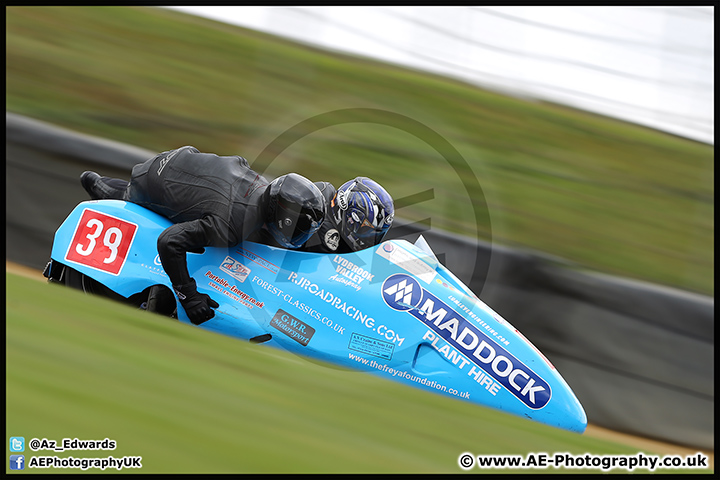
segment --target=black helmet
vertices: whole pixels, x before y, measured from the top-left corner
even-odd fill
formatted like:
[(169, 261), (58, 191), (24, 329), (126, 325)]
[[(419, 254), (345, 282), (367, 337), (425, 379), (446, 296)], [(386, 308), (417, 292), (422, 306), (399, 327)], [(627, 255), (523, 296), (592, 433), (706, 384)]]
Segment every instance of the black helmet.
[(382, 241), (390, 227), (394, 217), (394, 206), (392, 198), (384, 188), (374, 181), (366, 177), (358, 177), (353, 180), (347, 182), (338, 189), (331, 205), (331, 210), (341, 236), (355, 251), (375, 245)]
[(288, 248), (299, 248), (316, 232), (323, 222), (325, 215), (325, 200), (318, 187), (305, 177), (295, 173), (291, 173), (279, 177), (272, 181), (268, 187), (269, 193), (268, 208), (266, 220), (266, 226), (277, 242), (282, 246)]

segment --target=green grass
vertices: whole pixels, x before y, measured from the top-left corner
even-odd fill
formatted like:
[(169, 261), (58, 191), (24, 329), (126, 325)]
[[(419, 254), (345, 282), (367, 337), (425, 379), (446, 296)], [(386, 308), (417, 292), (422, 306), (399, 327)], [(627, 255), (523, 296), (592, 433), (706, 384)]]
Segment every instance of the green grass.
[[(432, 226), (506, 245), (548, 252), (594, 270), (669, 285), (706, 294), (714, 293), (714, 147), (634, 125), (556, 105), (513, 98), (440, 77), (356, 57), (322, 51), (254, 31), (152, 7), (6, 7), (6, 109), (69, 128), (158, 151), (189, 144), (218, 154), (241, 154), (253, 162), (277, 136), (297, 124), (326, 113), (344, 109), (375, 109), (405, 116), (431, 129), (449, 142), (469, 165), (469, 170), (456, 171), (422, 137), (381, 123), (384, 118), (347, 115), (341, 119), (355, 121), (314, 130), (309, 120), (309, 135), (288, 146), (265, 172), (272, 176), (291, 171), (338, 184), (358, 174), (374, 177), (397, 198), (432, 189), (435, 199), (401, 208), (397, 216), (414, 221), (432, 217)], [(472, 204), (480, 198), (463, 183), (471, 176), (478, 177), (490, 215), (475, 217)]]
[[(84, 458), (142, 456), (142, 473), (367, 473), (462, 472), (457, 463), (460, 453), (505, 455), (535, 453), (635, 454), (637, 448), (560, 430), (457, 400), (421, 391), (367, 374), (328, 367), (270, 347), (254, 345), (78, 292), (7, 273), (6, 374), (6, 436), (58, 440), (65, 438), (116, 440), (114, 451), (25, 452), (27, 461), (34, 455)], [(557, 472), (553, 468), (534, 472)]]

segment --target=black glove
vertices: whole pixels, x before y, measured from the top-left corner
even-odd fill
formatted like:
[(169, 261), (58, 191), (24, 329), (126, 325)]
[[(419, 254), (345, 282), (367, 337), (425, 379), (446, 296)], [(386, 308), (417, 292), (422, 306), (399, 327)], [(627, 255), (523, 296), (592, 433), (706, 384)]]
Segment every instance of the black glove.
[(185, 311), (191, 322), (195, 325), (199, 325), (214, 317), (215, 313), (211, 308), (218, 308), (219, 304), (213, 300), (208, 294), (202, 294), (197, 292), (195, 279), (191, 279), (190, 283), (183, 285), (172, 285)]

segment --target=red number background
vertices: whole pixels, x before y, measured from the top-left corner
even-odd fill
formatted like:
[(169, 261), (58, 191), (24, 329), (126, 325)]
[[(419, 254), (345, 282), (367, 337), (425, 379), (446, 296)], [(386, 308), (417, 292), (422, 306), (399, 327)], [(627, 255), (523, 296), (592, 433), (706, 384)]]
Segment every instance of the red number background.
[[(68, 251), (66, 255), (66, 260), (84, 265), (115, 275), (119, 274), (124, 264), (133, 239), (137, 229), (137, 225), (87, 208), (83, 213), (77, 227)], [(114, 248), (116, 252), (104, 242), (106, 232), (113, 226), (121, 231), (121, 238)], [(78, 245), (89, 254), (83, 255), (77, 252)], [(102, 230), (98, 233), (97, 220), (102, 225)], [(116, 257), (109, 263), (103, 262), (114, 255)], [(89, 236), (98, 235), (94, 238), (95, 242), (91, 249), (92, 241)], [(110, 238), (115, 242), (117, 237), (113, 234)], [(87, 224), (92, 220), (96, 220), (92, 225)]]

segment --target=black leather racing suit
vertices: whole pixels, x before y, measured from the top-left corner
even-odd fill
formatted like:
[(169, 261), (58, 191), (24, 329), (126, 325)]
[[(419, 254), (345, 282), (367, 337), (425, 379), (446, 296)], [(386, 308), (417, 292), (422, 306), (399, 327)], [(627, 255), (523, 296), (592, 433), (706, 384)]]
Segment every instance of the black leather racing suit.
[(169, 218), (174, 224), (162, 232), (158, 239), (157, 248), (164, 269), (174, 286), (194, 284), (187, 269), (186, 252), (201, 251), (206, 246), (225, 247), (232, 246), (258, 232), (264, 223), (267, 201), (266, 196), (268, 181), (250, 168), (247, 160), (239, 156), (220, 156), (208, 153), (202, 153), (192, 146), (186, 146), (177, 149), (161, 153), (145, 162), (134, 166), (126, 195), (128, 200)]
[(327, 253), (346, 253), (354, 251), (340, 236), (337, 224), (332, 212), (332, 207), (336, 193), (336, 190), (333, 185), (327, 182), (314, 182), (325, 198), (327, 207), (325, 218), (319, 229), (299, 250), (305, 251)]

